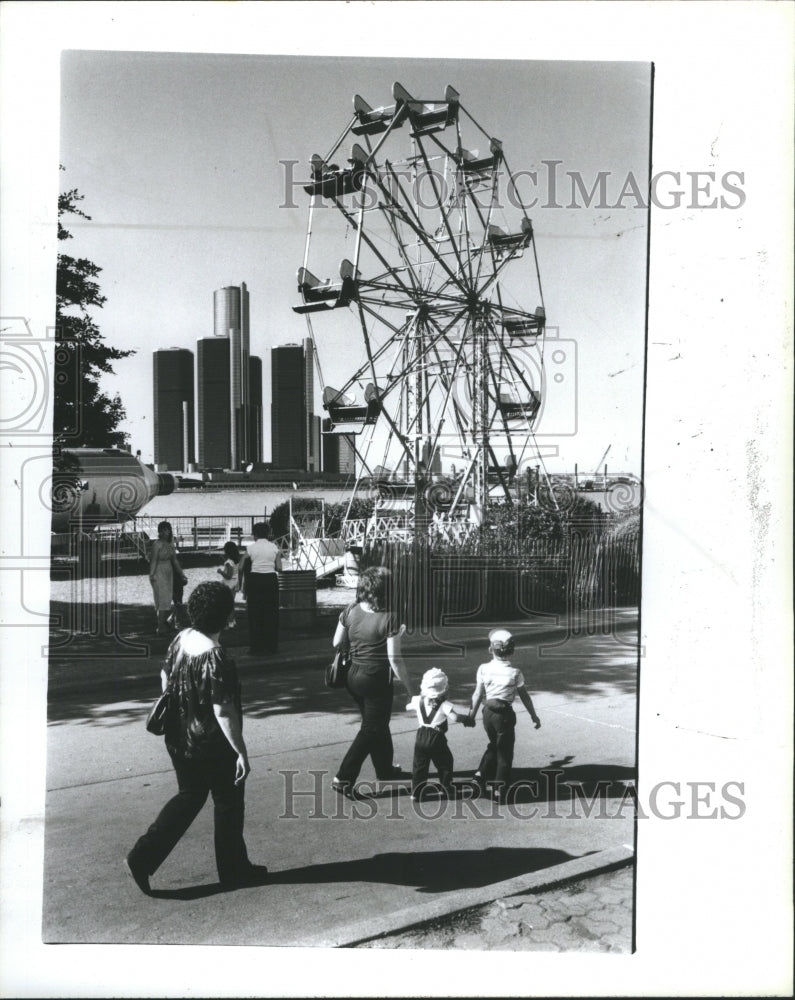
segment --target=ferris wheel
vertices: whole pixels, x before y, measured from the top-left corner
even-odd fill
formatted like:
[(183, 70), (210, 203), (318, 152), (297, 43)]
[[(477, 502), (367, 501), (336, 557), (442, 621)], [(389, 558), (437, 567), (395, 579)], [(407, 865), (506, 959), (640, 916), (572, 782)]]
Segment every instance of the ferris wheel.
[[(353, 116), (325, 156), (312, 156), (310, 181), (303, 187), (310, 199), (304, 258), (297, 274), (300, 303), (292, 308), (305, 316), (315, 348), (328, 433), (346, 435), (355, 443), (357, 487), (388, 486), (418, 495), (435, 489), (434, 511), (448, 518), (482, 519), (495, 495), (510, 498), (516, 470), (534, 454), (534, 427), (543, 405), (545, 313), (533, 228), (510, 173), (502, 142), (488, 133), (464, 107), (455, 88), (448, 86), (441, 101), (416, 98), (395, 82), (389, 106), (373, 107), (356, 94)], [(339, 355), (324, 346), (324, 325), (344, 314), (350, 325), (345, 372), (330, 385), (323, 382), (323, 367), (339, 367)]]

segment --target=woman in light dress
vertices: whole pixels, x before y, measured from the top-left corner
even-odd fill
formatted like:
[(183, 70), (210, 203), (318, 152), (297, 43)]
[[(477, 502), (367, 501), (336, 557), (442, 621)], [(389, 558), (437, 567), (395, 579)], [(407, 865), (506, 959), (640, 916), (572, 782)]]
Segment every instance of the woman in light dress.
[(165, 520), (158, 525), (158, 538), (151, 545), (149, 575), (153, 592), (157, 621), (157, 635), (169, 635), (168, 618), (171, 613), (173, 594), (173, 587), (175, 575), (187, 584), (187, 579), (178, 561), (174, 547), (172, 525)]

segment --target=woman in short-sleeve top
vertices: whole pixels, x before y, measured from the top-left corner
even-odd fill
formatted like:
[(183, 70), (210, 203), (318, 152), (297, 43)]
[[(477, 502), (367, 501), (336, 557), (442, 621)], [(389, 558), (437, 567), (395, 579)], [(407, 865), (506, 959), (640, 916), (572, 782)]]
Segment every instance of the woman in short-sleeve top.
[(212, 793), (214, 804), (214, 843), (219, 882), (228, 887), (261, 884), (268, 870), (254, 865), (249, 861), (243, 835), (244, 815), (244, 783), (250, 767), (243, 738), (240, 684), (235, 664), (218, 640), (233, 607), (233, 593), (224, 583), (208, 582), (197, 585), (187, 604), (192, 627), (181, 631), (170, 646), (162, 673), (163, 690), (170, 692), (170, 704), (164, 740), (176, 774), (178, 790), (125, 859), (129, 873), (144, 892), (150, 893), (149, 879), (169, 855)]
[(345, 756), (332, 783), (334, 790), (353, 798), (353, 788), (366, 757), (371, 757), (377, 780), (388, 780), (400, 773), (400, 768), (393, 763), (393, 747), (389, 726), (393, 697), (393, 678), (397, 676), (410, 694), (408, 675), (400, 653), (400, 639), (404, 628), (386, 607), (387, 588), (390, 572), (382, 567), (372, 567), (360, 575), (357, 591), (357, 602), (342, 611), (334, 638), (334, 647), (346, 643), (350, 646), (352, 662), (345, 685), (361, 713), (362, 721), (360, 729)]

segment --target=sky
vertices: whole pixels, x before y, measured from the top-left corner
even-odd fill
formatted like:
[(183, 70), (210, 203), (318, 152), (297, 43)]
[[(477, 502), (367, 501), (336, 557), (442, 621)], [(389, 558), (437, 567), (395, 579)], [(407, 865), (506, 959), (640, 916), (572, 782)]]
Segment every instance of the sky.
[[(536, 171), (536, 181), (524, 173), (518, 189), (524, 200), (538, 199), (531, 209), (549, 329), (566, 341), (566, 365), (576, 365), (576, 399), (570, 378), (565, 391), (549, 383), (547, 434), (541, 436), (548, 469), (592, 471), (609, 445), (611, 471), (640, 473), (648, 215), (629, 192), (616, 207), (629, 173), (642, 192), (649, 174), (650, 68), (646, 63), (480, 61), (65, 51), (61, 57), (61, 189), (78, 188), (91, 221), (68, 218), (69, 254), (88, 257), (101, 267), (101, 288), (108, 301), (96, 317), (107, 343), (138, 352), (117, 364), (108, 391), (119, 391), (128, 415), (123, 427), (146, 462), (153, 460), (152, 352), (165, 346), (195, 350), (196, 340), (212, 335), (212, 291), (228, 284), (247, 283), (251, 302), (251, 352), (264, 359), (264, 460), (270, 460), (269, 398), (271, 348), (308, 335), (305, 319), (291, 310), (298, 301), (295, 272), (303, 260), (309, 200), (297, 182), (307, 177), (309, 156), (325, 155), (351, 120), (353, 93), (361, 93), (372, 107), (390, 103), (392, 82), (400, 81), (415, 97), (440, 98), (451, 83), (461, 94), (461, 104), (488, 134), (501, 138), (511, 172)], [(325, 384), (342, 384), (365, 357), (357, 317), (345, 310), (312, 322)], [(326, 213), (316, 214), (310, 267), (322, 279), (332, 274), (342, 256), (350, 256), (352, 238)], [(572, 173), (578, 172), (589, 192), (601, 171), (608, 171), (606, 204), (572, 207)], [(506, 281), (520, 301), (530, 258), (516, 264)], [(509, 204), (499, 225), (517, 231), (521, 211)], [(409, 155), (407, 129), (397, 141)], [(556, 191), (552, 195), (550, 174), (555, 169)]]

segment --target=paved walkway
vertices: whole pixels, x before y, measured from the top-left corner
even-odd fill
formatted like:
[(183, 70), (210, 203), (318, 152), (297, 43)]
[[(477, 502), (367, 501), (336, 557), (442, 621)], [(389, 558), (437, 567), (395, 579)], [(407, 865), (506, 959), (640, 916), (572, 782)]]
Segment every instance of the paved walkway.
[(631, 951), (634, 867), (627, 865), (622, 868), (558, 888), (551, 888), (533, 895), (501, 898), (490, 904), (435, 921), (415, 930), (383, 936), (359, 945), (365, 948), (400, 949), (466, 949), (526, 951), (590, 951), (624, 953)]
[[(324, 619), (307, 635), (285, 635), (279, 655), (264, 663), (233, 645), (244, 685), (245, 733), (253, 767), (247, 786), (246, 836), (252, 861), (268, 864), (272, 876), (267, 886), (224, 893), (216, 881), (212, 845), (212, 810), (208, 805), (152, 880), (155, 896), (147, 899), (121, 873), (120, 860), (174, 790), (174, 778), (161, 741), (144, 732), (143, 719), (158, 689), (159, 664), (165, 644), (149, 636), (149, 610), (128, 606), (118, 616), (123, 640), (87, 634), (73, 636), (51, 657), (43, 938), (50, 942), (188, 943), (348, 946), (559, 880), (562, 865), (575, 866), (577, 878), (627, 856), (633, 839), (631, 789), (634, 781), (636, 664), (633, 614), (621, 612), (614, 633), (519, 621), (512, 625), (543, 727), (537, 732), (519, 707), (515, 776), (520, 784), (514, 801), (503, 807), (473, 796), (471, 777), (483, 748), (483, 730), (452, 726), (448, 737), (456, 762), (457, 801), (412, 804), (408, 796), (408, 778), (378, 787), (367, 769), (361, 777), (368, 798), (355, 804), (335, 797), (328, 784), (359, 723), (346, 693), (325, 690), (321, 676), (329, 655), (333, 618)], [(486, 623), (406, 637), (406, 661), (415, 684), (428, 665), (442, 666), (450, 676), (453, 699), (469, 700), (477, 666), (486, 656)], [(397, 761), (410, 765), (415, 729), (399, 697), (391, 722)], [(246, 640), (240, 629), (229, 635), (233, 644)], [(91, 894), (82, 890), (90, 871)]]

